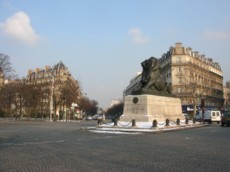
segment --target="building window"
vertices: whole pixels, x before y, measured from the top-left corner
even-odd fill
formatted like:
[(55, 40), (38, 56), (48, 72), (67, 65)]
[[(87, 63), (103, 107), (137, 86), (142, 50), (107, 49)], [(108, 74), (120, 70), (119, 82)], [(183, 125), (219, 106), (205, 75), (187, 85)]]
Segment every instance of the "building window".
[(181, 61), (181, 57), (177, 57), (176, 60), (179, 64)]
[(177, 92), (180, 93), (181, 93), (181, 88), (177, 88)]

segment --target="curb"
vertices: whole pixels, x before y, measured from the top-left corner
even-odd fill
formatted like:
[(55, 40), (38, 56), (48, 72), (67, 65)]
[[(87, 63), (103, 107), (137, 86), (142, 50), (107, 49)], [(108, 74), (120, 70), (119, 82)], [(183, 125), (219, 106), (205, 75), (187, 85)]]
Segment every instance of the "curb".
[(142, 134), (151, 133), (156, 134), (158, 133), (169, 132), (183, 130), (191, 129), (195, 128), (199, 128), (209, 126), (209, 124), (198, 124), (196, 125), (186, 125), (173, 127), (155, 128), (141, 128), (131, 127), (127, 128), (121, 127), (87, 127), (81, 128), (81, 130), (85, 130), (90, 132), (99, 133), (111, 133), (118, 134), (118, 133), (122, 134), (122, 133), (126, 134), (130, 133), (131, 134)]

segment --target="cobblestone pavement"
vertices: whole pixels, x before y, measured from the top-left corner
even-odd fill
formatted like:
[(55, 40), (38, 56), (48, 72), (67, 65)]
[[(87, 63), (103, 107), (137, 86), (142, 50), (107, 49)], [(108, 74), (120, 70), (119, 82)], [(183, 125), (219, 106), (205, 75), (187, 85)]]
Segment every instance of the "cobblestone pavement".
[(96, 121), (84, 122), (50, 122), (14, 122), (0, 121), (0, 172), (80, 172), (143, 172), (147, 171), (156, 172), (209, 172), (213, 171), (218, 172), (225, 172), (230, 170), (230, 127), (222, 127), (216, 124), (206, 127), (180, 131), (177, 131), (154, 134), (125, 135), (119, 134), (104, 134), (92, 133), (81, 129), (81, 127), (96, 125)]

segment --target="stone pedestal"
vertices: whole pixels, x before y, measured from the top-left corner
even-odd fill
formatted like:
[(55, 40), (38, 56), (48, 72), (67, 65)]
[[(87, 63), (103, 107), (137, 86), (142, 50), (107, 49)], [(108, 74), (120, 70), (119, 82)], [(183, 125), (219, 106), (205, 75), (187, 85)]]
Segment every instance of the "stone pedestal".
[(160, 96), (152, 95), (129, 95), (125, 97), (124, 109), (123, 114), (120, 119), (120, 121), (125, 121), (129, 122), (133, 119), (134, 119), (138, 122), (151, 122), (154, 120), (161, 121), (165, 121), (167, 118), (168, 120), (176, 122), (177, 118), (182, 119), (182, 113), (181, 100), (178, 98)]

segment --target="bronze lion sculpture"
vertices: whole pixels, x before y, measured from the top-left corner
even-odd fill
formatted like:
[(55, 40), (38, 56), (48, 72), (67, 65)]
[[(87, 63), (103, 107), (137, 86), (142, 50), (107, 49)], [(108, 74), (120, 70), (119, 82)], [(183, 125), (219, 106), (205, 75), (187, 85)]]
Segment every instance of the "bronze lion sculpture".
[(158, 59), (154, 57), (150, 57), (149, 59), (143, 61), (141, 64), (143, 70), (141, 75), (141, 79), (138, 87), (134, 90), (132, 92), (133, 95), (142, 94), (147, 94), (158, 95), (167, 96), (171, 95), (171, 90), (169, 86), (167, 86), (166, 82), (161, 78), (160, 71), (160, 63)]

